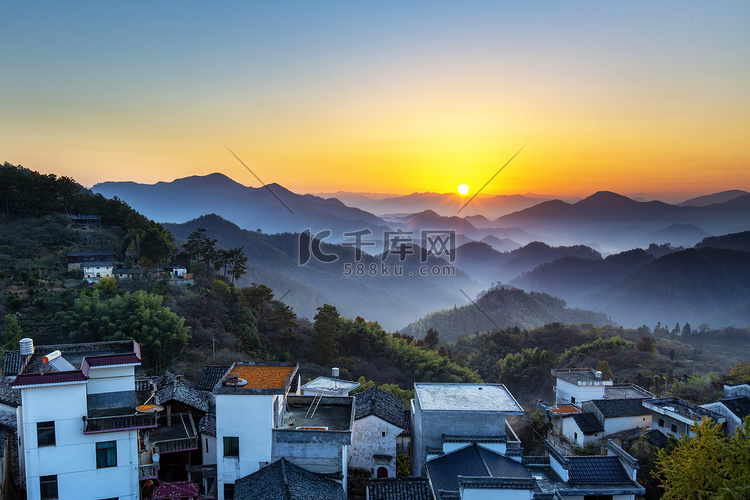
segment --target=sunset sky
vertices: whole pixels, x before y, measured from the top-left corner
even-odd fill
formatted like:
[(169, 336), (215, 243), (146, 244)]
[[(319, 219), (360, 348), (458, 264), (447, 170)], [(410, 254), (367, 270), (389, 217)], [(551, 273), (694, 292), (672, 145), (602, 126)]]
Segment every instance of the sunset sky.
[(85, 185), (111, 180), (162, 181), (219, 171), (246, 185), (260, 185), (224, 147), (225, 143), (266, 183), (277, 182), (296, 192), (366, 191), (406, 194), (417, 191), (451, 192), (464, 182), (472, 194), (526, 143), (526, 147), (484, 191), (488, 194), (533, 193), (583, 197), (601, 189), (676, 199), (732, 189), (750, 189), (750, 1), (635, 1), (621, 2), (431, 1), (380, 1), (273, 2), (269, 1), (176, 2), (2, 2), (3, 35), (0, 44), (0, 160), (74, 178)]

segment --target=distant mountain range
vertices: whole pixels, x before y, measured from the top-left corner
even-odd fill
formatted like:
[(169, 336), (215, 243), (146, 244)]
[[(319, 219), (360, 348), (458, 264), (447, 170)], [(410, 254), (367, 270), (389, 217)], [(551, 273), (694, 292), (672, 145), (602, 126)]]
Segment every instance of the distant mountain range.
[[(109, 197), (117, 196), (148, 217), (164, 223), (179, 239), (202, 226), (225, 247), (243, 246), (251, 264), (245, 282), (264, 282), (281, 295), (288, 292), (289, 303), (304, 316), (313, 317), (316, 307), (326, 302), (336, 305), (344, 315), (367, 315), (391, 329), (402, 326), (435, 309), (467, 303), (460, 289), (472, 296), (482, 289), (500, 283), (558, 296), (574, 306), (607, 313), (613, 320), (629, 327), (657, 321), (709, 322), (713, 327), (750, 321), (747, 289), (741, 282), (750, 238), (741, 233), (750, 230), (750, 194), (737, 190), (696, 198), (674, 205), (656, 201), (638, 201), (610, 192), (600, 192), (579, 201), (548, 200), (494, 219), (478, 214), (462, 217), (441, 215), (437, 208), (453, 195), (415, 194), (409, 198), (415, 207), (429, 199), (437, 205), (422, 211), (379, 217), (359, 208), (348, 207), (338, 199), (296, 194), (276, 184), (261, 188), (244, 187), (219, 173), (148, 185), (125, 182), (97, 184), (92, 190)], [(418, 247), (400, 263), (408, 275), (398, 277), (380, 275), (345, 276), (345, 266), (360, 263), (375, 268), (383, 263), (380, 253), (397, 249), (387, 243), (387, 234), (402, 230), (418, 246), (423, 231), (455, 231), (456, 259), (450, 263), (446, 255), (428, 255)], [(300, 233), (308, 228), (324, 240), (321, 247), (338, 256), (334, 265), (313, 261), (299, 266)], [(456, 276), (418, 276), (423, 254), (436, 269), (455, 266)], [(354, 258), (353, 233), (360, 230), (369, 244), (360, 262)], [(540, 322), (563, 317), (534, 306)], [(516, 318), (524, 324), (537, 325), (521, 310)]]
[(582, 242), (595, 242), (603, 251), (608, 252), (647, 246), (653, 242), (654, 235), (677, 231), (682, 243), (696, 244), (705, 234), (714, 235), (750, 230), (750, 194), (743, 194), (727, 201), (701, 206), (676, 206), (658, 201), (638, 202), (612, 192), (600, 192), (573, 204), (558, 200), (544, 202), (532, 207), (494, 220), (493, 225), (501, 227), (516, 227), (531, 234), (543, 234), (545, 241), (557, 244), (578, 244)]
[[(338, 199), (296, 194), (275, 183), (261, 188), (244, 187), (219, 173), (206, 176), (196, 176), (148, 185), (125, 182), (108, 182), (96, 185), (91, 189), (108, 197), (117, 196), (145, 215), (161, 222), (184, 222), (208, 213), (215, 213), (249, 230), (260, 229), (266, 233), (332, 230), (328, 241), (337, 242), (347, 241), (343, 233), (365, 229), (372, 231), (372, 239), (382, 242), (384, 231), (399, 230), (447, 229), (457, 231), (460, 242), (485, 240), (501, 251), (537, 240), (556, 246), (585, 244), (603, 253), (613, 253), (637, 247), (646, 247), (651, 243), (670, 243), (676, 246), (692, 246), (707, 236), (750, 230), (750, 195), (743, 191), (730, 191), (688, 200), (678, 206), (657, 201), (641, 202), (610, 192), (600, 192), (576, 202), (519, 196), (476, 197), (459, 218), (457, 208), (462, 198), (452, 194), (416, 193), (403, 197), (372, 200), (363, 195), (357, 195), (359, 200), (381, 203), (400, 203), (387, 208), (398, 209), (398, 214), (379, 217), (360, 208), (349, 207)], [(486, 216), (502, 205), (504, 211), (517, 211), (493, 219)], [(482, 215), (476, 212), (490, 210)]]
[(272, 288), (277, 298), (284, 296), (284, 302), (292, 306), (301, 317), (314, 318), (317, 307), (327, 304), (335, 305), (341, 314), (350, 318), (361, 316), (372, 321), (377, 321), (387, 329), (393, 330), (437, 308), (446, 307), (466, 302), (459, 289), (475, 292), (479, 286), (460, 270), (448, 275), (434, 274), (434, 269), (441, 270), (451, 265), (443, 259), (424, 255), (418, 251), (402, 260), (393, 254), (385, 260), (365, 254), (357, 261), (352, 247), (322, 243), (320, 248), (323, 253), (337, 257), (335, 262), (325, 263), (312, 258), (304, 264), (300, 264), (300, 236), (292, 233), (267, 234), (246, 230), (212, 213), (181, 224), (168, 223), (164, 224), (180, 244), (198, 227), (205, 228), (208, 236), (217, 240), (218, 245), (227, 248), (242, 247), (248, 259), (248, 272), (236, 283), (241, 286), (248, 286), (253, 283), (262, 283)]
[[(348, 205), (362, 209), (382, 217), (391, 214), (416, 213), (431, 210), (442, 216), (471, 216), (478, 215), (493, 219), (508, 214), (530, 207), (542, 202), (554, 199), (552, 196), (528, 195), (479, 195), (472, 200), (470, 204), (464, 206), (469, 199), (469, 195), (461, 196), (456, 193), (438, 193), (430, 192), (414, 193), (402, 196), (392, 195), (388, 196), (376, 195), (369, 193), (355, 193), (340, 192), (320, 194), (320, 196), (337, 198)], [(570, 202), (576, 201), (580, 198), (565, 198)]]
[(573, 306), (605, 311), (617, 322), (626, 326), (636, 327), (645, 324), (652, 327), (658, 322), (669, 324), (689, 322), (696, 326), (704, 322), (716, 327), (750, 325), (750, 231), (705, 239), (694, 248), (670, 252), (657, 258), (649, 251), (637, 249), (611, 255), (603, 259), (569, 256), (546, 263), (511, 280), (510, 284), (524, 289), (548, 293), (564, 299)]
[(335, 199), (325, 199), (310, 195), (298, 195), (277, 184), (272, 184), (259, 188), (246, 187), (219, 173), (203, 176), (195, 176), (149, 185), (130, 182), (106, 182), (92, 186), (92, 191), (108, 197), (118, 197), (146, 216), (160, 222), (185, 222), (213, 212), (249, 230), (259, 229), (266, 233), (289, 232), (297, 233), (309, 228), (315, 233), (328, 229), (332, 231), (331, 241), (342, 241), (344, 232), (368, 229), (379, 235), (388, 229), (381, 219), (365, 211), (347, 206)]

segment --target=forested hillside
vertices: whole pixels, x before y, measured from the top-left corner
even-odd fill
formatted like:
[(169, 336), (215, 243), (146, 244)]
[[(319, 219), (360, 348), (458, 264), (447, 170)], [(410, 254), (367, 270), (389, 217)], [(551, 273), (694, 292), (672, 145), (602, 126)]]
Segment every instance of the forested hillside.
[(605, 314), (586, 310), (567, 308), (565, 301), (543, 293), (527, 293), (522, 290), (500, 286), (492, 289), (476, 300), (474, 304), (434, 312), (402, 329), (404, 333), (418, 337), (424, 336), (430, 328), (440, 331), (445, 341), (452, 341), (462, 336), (497, 328), (506, 328), (510, 327), (531, 328), (538, 327), (551, 323), (590, 323), (601, 326), (609, 321)]

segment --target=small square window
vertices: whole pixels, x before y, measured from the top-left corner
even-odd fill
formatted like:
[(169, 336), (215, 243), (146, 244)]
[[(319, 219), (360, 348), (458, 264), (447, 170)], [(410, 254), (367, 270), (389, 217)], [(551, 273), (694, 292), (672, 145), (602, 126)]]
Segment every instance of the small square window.
[(223, 439), (224, 457), (239, 457), (239, 437), (224, 437)]
[(96, 464), (97, 468), (105, 468), (117, 466), (117, 456), (116, 441), (108, 441), (104, 442), (96, 442)]
[(677, 432), (677, 428), (676, 424), (672, 424), (671, 427), (671, 431), (676, 433)]
[(575, 404), (576, 400), (575, 397), (571, 397), (571, 403), (574, 404)]
[(384, 430), (382, 433), (382, 437), (386, 437), (386, 433)]
[(55, 445), (55, 430), (54, 421), (49, 421), (45, 422), (37, 422), (37, 445), (38, 447)]
[(235, 486), (234, 484), (225, 484), (224, 487), (224, 496), (225, 500), (233, 500), (234, 498)]
[(52, 475), (48, 476), (40, 476), (40, 500), (55, 500), (59, 499), (58, 494), (57, 475)]
[(658, 426), (660, 427), (664, 427), (665, 423), (663, 419), (659, 418), (658, 421)]

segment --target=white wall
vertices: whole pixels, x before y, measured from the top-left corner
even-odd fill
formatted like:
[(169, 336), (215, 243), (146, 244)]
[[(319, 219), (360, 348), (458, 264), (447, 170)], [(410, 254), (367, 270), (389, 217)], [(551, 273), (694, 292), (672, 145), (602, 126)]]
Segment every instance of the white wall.
[[(388, 471), (388, 477), (396, 477), (396, 438), (404, 430), (374, 415), (370, 415), (354, 421), (352, 432), (352, 443), (349, 450), (349, 466), (367, 469), (371, 471), (374, 478), (379, 467), (385, 467)], [(373, 457), (376, 454), (393, 456), (389, 464), (380, 462), (376, 463)]]
[(217, 446), (218, 446), (216, 437), (207, 435), (205, 434), (201, 434), (202, 446), (202, 465), (213, 465), (217, 463)]
[(606, 418), (604, 421), (605, 434), (610, 434), (626, 430), (638, 428), (647, 428), (651, 426), (652, 420), (652, 415), (647, 415), (623, 417)]
[(572, 398), (575, 398), (575, 404), (579, 404), (583, 402), (598, 399), (602, 399), (604, 395), (605, 386), (601, 384), (591, 385), (580, 385), (574, 384), (560, 378), (556, 378), (556, 404), (572, 404)]
[[(29, 498), (39, 497), (39, 476), (57, 475), (60, 498), (100, 498), (117, 497), (121, 499), (137, 499), (139, 494), (138, 477), (137, 431), (122, 431), (83, 435), (83, 418), (86, 413), (86, 383), (78, 383), (67, 385), (45, 386), (22, 389), (23, 426), (27, 493)], [(117, 467), (96, 469), (96, 442), (117, 441)], [(37, 422), (55, 421), (55, 445), (37, 447)]]
[[(274, 399), (279, 396), (240, 394), (234, 395), (216, 394), (217, 478), (219, 482), (218, 494), (220, 500), (224, 500), (223, 491), (223, 484), (234, 484), (236, 480), (259, 470), (261, 462), (270, 462), (272, 458), (272, 431), (274, 423)], [(239, 457), (224, 457), (223, 440), (225, 436), (239, 436)]]
[(111, 367), (91, 367), (89, 373), (89, 379), (87, 383), (87, 394), (99, 394), (112, 392), (131, 391), (135, 390), (134, 366), (115, 366)]
[(477, 488), (475, 489), (467, 488), (461, 490), (460, 494), (462, 500), (496, 500), (500, 498), (503, 500), (529, 500), (533, 498), (531, 490), (492, 489), (486, 488)]

